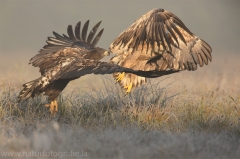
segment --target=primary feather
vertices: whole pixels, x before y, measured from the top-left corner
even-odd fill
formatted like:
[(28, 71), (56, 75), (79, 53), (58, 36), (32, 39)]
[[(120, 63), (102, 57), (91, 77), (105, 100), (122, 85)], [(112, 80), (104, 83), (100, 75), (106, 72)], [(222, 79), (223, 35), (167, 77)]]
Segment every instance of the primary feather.
[[(54, 37), (48, 37), (47, 44), (41, 49), (37, 55), (30, 59), (29, 65), (30, 63), (35, 67), (39, 67), (40, 69), (41, 77), (37, 79), (27, 83), (23, 84), (23, 89), (20, 93), (18, 99), (19, 102), (26, 100), (31, 97), (34, 97), (42, 93), (48, 96), (48, 100), (51, 101), (55, 100), (62, 91), (67, 85), (70, 81), (78, 78), (87, 74), (111, 74), (115, 72), (123, 72), (134, 73), (142, 76), (142, 71), (137, 71), (130, 69), (122, 67), (111, 62), (102, 62), (98, 60), (102, 59), (105, 55), (106, 50), (102, 48), (95, 47), (102, 35), (103, 29), (99, 31), (99, 32), (94, 39), (94, 36), (101, 22), (98, 22), (93, 28), (87, 36), (87, 32), (89, 23), (89, 19), (84, 25), (82, 32), (80, 28), (81, 22), (78, 22), (75, 28), (75, 36), (71, 25), (67, 27), (68, 36), (64, 35), (62, 36), (55, 32), (52, 33), (56, 36)], [(160, 72), (148, 71), (150, 72), (143, 73), (143, 75), (147, 74), (155, 76)], [(162, 74), (168, 74), (166, 73), (162, 72)]]
[[(212, 59), (211, 53), (212, 51), (211, 47), (203, 40), (194, 35), (176, 15), (166, 10), (158, 8), (160, 9), (154, 9), (143, 15), (119, 35), (112, 43), (109, 48), (110, 51), (116, 54), (111, 60), (113, 62), (123, 67), (130, 68), (134, 70), (153, 71), (166, 71), (170, 69), (176, 70), (186, 70), (193, 71), (197, 69), (197, 64), (201, 67), (208, 64)], [(132, 82), (134, 88), (147, 82), (145, 77), (154, 77), (151, 75), (147, 75), (142, 77), (132, 74), (125, 74), (125, 77), (120, 81), (120, 85), (125, 86)], [(118, 73), (114, 73), (113, 76), (117, 77)]]
[(103, 28), (94, 39), (94, 36), (101, 22), (97, 23), (87, 37), (87, 33), (89, 21), (87, 21), (84, 26), (82, 30), (82, 34), (80, 34), (80, 26), (81, 22), (78, 22), (75, 28), (75, 36), (71, 25), (67, 27), (68, 36), (64, 35), (62, 36), (55, 32), (53, 32), (55, 37), (48, 37), (46, 45), (41, 49), (37, 55), (30, 59), (29, 65), (30, 63), (35, 67), (40, 67), (41, 77), (37, 79), (27, 83), (23, 85), (23, 89), (20, 93), (18, 98), (19, 102), (26, 100), (31, 97), (33, 97), (43, 93), (48, 96), (49, 101), (55, 100), (59, 94), (66, 86), (70, 81), (80, 77), (84, 75), (93, 73), (98, 74), (103, 74), (107, 73), (110, 74), (119, 71), (123, 71), (124, 69), (117, 65), (109, 63), (100, 62), (99, 60), (105, 56), (104, 53), (107, 50), (97, 47), (95, 47), (101, 36), (103, 31)]
[[(46, 45), (41, 49), (37, 55), (30, 59), (29, 65), (30, 63), (35, 67), (39, 67), (40, 69), (41, 77), (33, 81), (27, 83), (23, 85), (23, 89), (20, 93), (19, 98), (19, 102), (35, 96), (40, 94), (44, 92), (48, 96), (50, 101), (54, 100), (63, 89), (65, 88), (69, 81), (79, 78), (83, 74), (79, 74), (79, 71), (83, 69), (88, 70), (93, 68), (91, 67), (97, 67), (97, 65), (100, 65), (99, 60), (104, 57), (104, 53), (106, 50), (95, 46), (102, 35), (103, 28), (99, 33), (94, 39), (94, 36), (100, 24), (100, 22), (95, 25), (91, 31), (88, 36), (88, 40), (86, 40), (89, 20), (84, 24), (84, 26), (80, 35), (81, 30), (80, 26), (82, 22), (78, 22), (75, 28), (75, 36), (71, 25), (68, 26), (67, 30), (68, 36), (64, 35), (62, 36), (55, 32), (53, 32), (55, 37), (48, 37)], [(92, 66), (87, 64), (90, 59)], [(93, 38), (94, 43), (95, 44), (91, 43)], [(93, 74), (94, 72), (89, 71)]]

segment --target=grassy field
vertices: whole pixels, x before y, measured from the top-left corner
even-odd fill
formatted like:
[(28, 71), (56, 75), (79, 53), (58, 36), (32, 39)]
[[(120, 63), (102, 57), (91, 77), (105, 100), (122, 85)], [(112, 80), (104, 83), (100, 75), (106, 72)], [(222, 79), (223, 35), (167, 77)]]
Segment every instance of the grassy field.
[[(119, 87), (112, 81), (104, 78), (103, 83), (112, 83), (103, 89), (90, 91), (77, 90), (61, 95), (58, 100), (60, 107), (58, 114), (54, 117), (49, 116), (49, 112), (44, 106), (46, 99), (42, 96), (17, 105), (16, 99), (19, 89), (4, 84), (1, 86), (0, 99), (0, 137), (1, 141), (0, 146), (1, 152), (20, 152), (25, 155), (23, 158), (27, 157), (32, 158), (30, 152), (45, 152), (45, 155), (36, 158), (44, 158), (48, 155), (58, 158), (65, 156), (64, 153), (70, 153), (70, 157), (89, 158), (158, 158), (159, 155), (165, 158), (238, 158), (240, 154), (240, 94), (216, 95), (212, 93), (201, 94), (197, 99), (186, 90), (181, 92), (174, 93), (167, 90), (172, 84), (170, 83), (164, 87), (160, 87), (162, 82), (150, 84), (134, 91), (129, 96), (124, 96)], [(16, 153), (11, 158), (16, 158)], [(79, 151), (79, 155), (75, 154)], [(51, 151), (55, 153), (50, 154)]]
[[(116, 85), (111, 76), (95, 76), (86, 82), (79, 80), (73, 81), (61, 95), (57, 100), (60, 106), (58, 114), (54, 117), (50, 116), (48, 110), (43, 106), (47, 102), (45, 97), (41, 96), (27, 101), (20, 104), (17, 103), (17, 97), (21, 88), (21, 84), (28, 81), (25, 79), (6, 77), (0, 79), (0, 143), (1, 157), (8, 158), (139, 158), (214, 158), (218, 159), (223, 158), (239, 158), (240, 154), (240, 91), (239, 87), (240, 75), (236, 72), (239, 67), (233, 64), (232, 67), (227, 68), (219, 73), (218, 71), (213, 71), (215, 66), (211, 66), (209, 70), (200, 69), (195, 72), (184, 72), (155, 80), (150, 80), (147, 85), (135, 90), (126, 97), (118, 85)], [(33, 80), (29, 76), (28, 80)]]
[[(198, 1), (182, 0), (168, 1), (164, 0), (142, 1), (73, 1), (13, 0), (0, 0), (0, 159), (21, 159), (70, 158), (93, 159), (177, 159), (240, 159), (240, 35), (240, 0), (205, 0)], [(99, 30), (104, 28), (104, 32), (97, 46), (107, 49), (114, 39), (125, 29), (141, 16), (154, 8), (163, 8), (177, 15), (192, 32), (205, 41), (212, 47), (212, 62), (192, 72), (187, 71), (151, 80), (144, 86), (132, 91), (129, 95), (125, 96), (122, 89), (116, 84), (111, 75), (88, 75), (69, 83), (58, 99), (59, 111), (56, 116), (50, 116), (49, 111), (44, 106), (47, 102), (45, 96), (40, 96), (22, 103), (17, 103), (17, 96), (22, 88), (22, 84), (40, 77), (39, 69), (28, 65), (29, 60), (46, 44), (47, 37), (53, 36), (52, 31), (62, 34), (67, 34), (67, 25), (74, 25), (79, 21), (83, 22), (90, 20), (88, 32), (97, 22), (102, 21)], [(105, 57), (104, 61), (109, 61), (110, 57)]]

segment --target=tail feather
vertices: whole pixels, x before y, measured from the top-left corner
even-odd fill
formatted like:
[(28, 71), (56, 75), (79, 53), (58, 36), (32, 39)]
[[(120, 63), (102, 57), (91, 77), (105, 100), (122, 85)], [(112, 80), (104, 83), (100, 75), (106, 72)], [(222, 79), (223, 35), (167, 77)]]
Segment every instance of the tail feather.
[(18, 97), (18, 102), (21, 102), (26, 100), (30, 98), (30, 97), (34, 97), (36, 94), (35, 89), (37, 85), (37, 84), (39, 81), (39, 79), (38, 79), (31, 81), (27, 83), (23, 84), (23, 88), (24, 87), (20, 93)]

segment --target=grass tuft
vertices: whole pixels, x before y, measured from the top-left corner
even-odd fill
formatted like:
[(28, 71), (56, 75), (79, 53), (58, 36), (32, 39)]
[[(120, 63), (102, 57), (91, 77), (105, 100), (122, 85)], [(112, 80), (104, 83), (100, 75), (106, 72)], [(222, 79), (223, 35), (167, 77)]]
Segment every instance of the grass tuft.
[[(171, 89), (172, 83), (170, 82), (162, 88), (161, 86), (164, 81), (156, 82), (150, 82), (146, 85), (135, 90), (125, 97), (123, 91), (111, 80), (106, 78), (102, 81), (104, 86), (100, 89), (89, 85), (90, 91), (79, 89), (69, 91), (65, 91), (58, 97), (59, 110), (56, 116), (50, 116), (49, 110), (43, 106), (47, 103), (46, 97), (40, 96), (21, 103), (17, 103), (17, 96), (20, 91), (19, 87), (3, 84), (0, 87), (0, 137), (1, 141), (0, 148), (1, 150), (17, 152), (34, 150), (35, 151), (49, 150), (60, 151), (75, 150), (80, 146), (82, 150), (88, 152), (90, 157), (115, 158), (121, 158), (121, 156), (137, 158), (141, 156), (145, 156), (145, 158), (155, 158), (160, 155), (172, 158), (177, 158), (176, 153), (181, 152), (183, 158), (197, 158), (214, 157), (213, 152), (223, 149), (225, 155), (232, 158), (236, 158), (240, 148), (240, 94), (223, 94), (216, 92), (207, 92), (197, 95), (189, 93), (187, 90), (181, 90)], [(206, 146), (209, 140), (213, 146), (215, 141), (219, 142), (216, 148)], [(147, 148), (152, 147), (152, 154), (148, 151), (141, 151), (141, 147)], [(175, 153), (170, 153), (172, 149), (177, 149), (176, 145), (182, 147)], [(101, 145), (106, 145), (110, 151), (103, 150)], [(123, 147), (137, 146), (129, 150)], [(223, 147), (219, 146), (224, 143), (228, 143)], [(74, 144), (68, 148), (66, 144)], [(206, 156), (205, 150), (210, 151)], [(135, 156), (133, 151), (139, 152)], [(175, 143), (175, 146), (171, 145), (171, 142)], [(180, 146), (185, 144), (185, 148)], [(161, 143), (165, 143), (161, 147)], [(123, 153), (130, 153), (127, 155)]]

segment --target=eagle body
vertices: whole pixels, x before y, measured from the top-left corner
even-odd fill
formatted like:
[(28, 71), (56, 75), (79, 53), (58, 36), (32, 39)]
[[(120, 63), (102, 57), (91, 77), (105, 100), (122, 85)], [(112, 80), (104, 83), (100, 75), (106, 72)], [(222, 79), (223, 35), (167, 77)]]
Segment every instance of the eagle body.
[[(84, 24), (81, 31), (81, 22), (78, 22), (74, 30), (70, 24), (67, 29), (68, 36), (53, 32), (55, 37), (48, 37), (47, 44), (40, 50), (38, 54), (31, 58), (29, 64), (39, 68), (41, 76), (33, 81), (23, 84), (23, 88), (18, 97), (19, 102), (23, 101), (41, 94), (47, 95), (50, 103), (46, 105), (50, 110), (51, 114), (57, 112), (58, 108), (56, 100), (58, 96), (70, 81), (78, 78), (87, 74), (113, 74), (119, 84), (127, 89), (126, 93), (130, 92), (132, 88), (137, 87), (145, 83), (147, 78), (154, 78), (178, 72), (183, 70), (194, 71), (200, 66), (207, 65), (212, 59), (211, 55), (212, 49), (205, 41), (194, 35), (176, 15), (163, 9), (153, 9), (142, 16), (138, 19), (115, 39), (110, 46), (108, 51), (102, 48), (96, 46), (102, 35), (103, 29), (95, 36), (101, 21), (97, 23), (87, 35), (88, 30), (89, 20)], [(110, 54), (110, 51), (116, 55), (108, 62), (99, 61), (105, 56)]]
[(44, 95), (48, 96), (48, 99), (52, 106), (57, 104), (52, 101), (55, 101), (58, 96), (71, 80), (74, 80), (78, 78), (87, 74), (111, 74), (117, 72), (124, 72), (136, 74), (140, 76), (158, 76), (158, 74), (169, 74), (177, 71), (170, 71), (166, 73), (158, 72), (145, 72), (141, 70), (135, 70), (123, 67), (120, 66), (111, 62), (101, 62), (100, 60), (105, 56), (111, 54), (106, 50), (96, 46), (103, 32), (103, 29), (99, 31), (95, 38), (94, 37), (97, 30), (101, 22), (97, 23), (92, 29), (87, 36), (89, 21), (84, 24), (81, 34), (81, 22), (78, 22), (75, 28), (75, 36), (71, 25), (68, 26), (68, 36), (64, 35), (62, 36), (55, 32), (52, 33), (56, 36), (54, 37), (48, 37), (47, 44), (40, 50), (38, 54), (31, 58), (29, 63), (35, 67), (39, 67), (41, 75), (41, 77), (27, 83), (23, 84), (23, 88), (18, 97), (18, 102), (21, 102), (33, 97), (37, 96), (43, 93)]
[[(58, 79), (60, 74), (61, 74), (64, 69), (68, 69), (68, 71), (72, 64), (74, 66), (79, 59), (88, 59), (91, 55), (91, 61), (95, 60), (99, 61), (100, 59), (104, 57), (104, 55), (98, 52), (103, 50), (99, 48), (97, 49), (91, 49), (91, 51), (87, 50), (86, 48), (74, 47), (68, 47), (58, 51), (55, 53), (51, 54), (51, 56), (45, 58), (40, 56), (34, 57), (30, 60), (30, 64), (33, 64), (34, 66), (38, 66), (40, 67), (41, 77), (35, 80), (25, 84), (27, 89), (23, 89), (22, 94), (26, 94), (25, 90), (27, 90), (32, 87), (34, 87), (33, 92), (31, 92), (31, 96), (29, 97), (33, 97), (42, 93), (43, 93), (48, 96), (50, 101), (55, 100), (58, 96), (71, 80), (74, 80), (79, 77), (69, 77), (66, 79)], [(85, 61), (81, 61), (83, 62), (76, 64), (79, 66), (85, 67), (89, 67), (90, 63), (88, 63), (89, 59)], [(24, 97), (27, 99), (28, 97), (29, 96)], [(83, 68), (79, 68), (80, 70)], [(91, 66), (94, 67), (94, 65)]]
[[(179, 71), (183, 70), (194, 71), (197, 69), (197, 64), (201, 67), (208, 64), (208, 61), (212, 60), (211, 54), (212, 50), (210, 46), (203, 40), (194, 35), (176, 15), (164, 9), (158, 8), (150, 11), (143, 15), (119, 35), (112, 43), (109, 48), (111, 52), (117, 54), (110, 60), (113, 62), (123, 67), (130, 68), (134, 70), (153, 71), (161, 71), (174, 70)], [(121, 86), (126, 86), (132, 82), (133, 88), (146, 83), (146, 78), (153, 78), (149, 76), (142, 77), (135, 74), (126, 73), (123, 79), (119, 82)], [(113, 73), (114, 78), (118, 77), (118, 73)]]
[(18, 100), (20, 102), (36, 96), (43, 93), (48, 96), (48, 100), (51, 101), (55, 100), (62, 91), (67, 85), (70, 81), (85, 75), (93, 73), (98, 74), (109, 74), (115, 71), (122, 71), (118, 65), (114, 65), (109, 63), (98, 61), (110, 53), (104, 49), (97, 47), (96, 46), (103, 32), (103, 29), (99, 31), (99, 32), (94, 39), (94, 36), (101, 22), (97, 23), (90, 32), (87, 37), (87, 33), (89, 21), (84, 24), (81, 34), (81, 22), (77, 23), (75, 30), (75, 36), (71, 25), (69, 25), (67, 30), (69, 36), (64, 35), (62, 36), (53, 31), (54, 37), (48, 37), (47, 44), (41, 49), (37, 55), (30, 59), (29, 64), (40, 68), (41, 77), (27, 83), (23, 84), (23, 88), (19, 95)]

